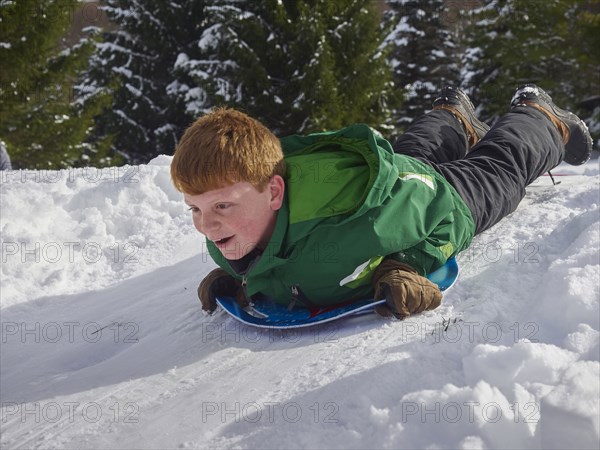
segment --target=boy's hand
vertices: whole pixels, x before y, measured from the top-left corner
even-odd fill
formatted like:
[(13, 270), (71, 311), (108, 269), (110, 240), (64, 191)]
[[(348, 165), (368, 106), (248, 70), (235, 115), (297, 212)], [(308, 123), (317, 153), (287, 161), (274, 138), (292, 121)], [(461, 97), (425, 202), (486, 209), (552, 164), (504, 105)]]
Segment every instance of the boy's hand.
[(417, 273), (412, 267), (389, 258), (383, 261), (376, 270), (373, 279), (373, 285), (375, 289), (375, 299), (386, 299), (386, 304), (376, 306), (376, 312), (385, 317), (394, 316), (400, 319), (404, 319), (412, 314), (435, 309), (441, 304), (442, 294), (437, 285)]
[(210, 314), (217, 308), (216, 296), (228, 296), (235, 297), (242, 307), (247, 306), (241, 283), (222, 269), (218, 268), (212, 271), (203, 279), (198, 288), (198, 296), (202, 305), (202, 309)]

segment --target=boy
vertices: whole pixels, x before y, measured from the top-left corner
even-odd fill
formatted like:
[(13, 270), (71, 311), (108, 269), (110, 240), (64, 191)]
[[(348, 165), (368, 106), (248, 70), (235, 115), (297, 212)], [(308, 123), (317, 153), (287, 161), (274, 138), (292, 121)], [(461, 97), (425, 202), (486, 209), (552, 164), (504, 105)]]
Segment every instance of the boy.
[(197, 288), (203, 310), (212, 313), (216, 308), (215, 295), (233, 295), (243, 306), (265, 295), (292, 308), (330, 305), (374, 296), (387, 302), (377, 310), (381, 315), (401, 318), (440, 306), (442, 296), (437, 286), (423, 277), (469, 246), (474, 235), (487, 229), (514, 210), (524, 195), (526, 186), (564, 160), (574, 165), (582, 164), (590, 157), (592, 141), (584, 123), (574, 115), (555, 106), (548, 94), (533, 84), (518, 88), (511, 102), (511, 110), (491, 129), (476, 118), (471, 100), (459, 89), (445, 87), (433, 104), (433, 110), (416, 120), (393, 146), (365, 125), (355, 125), (339, 131), (278, 139), (259, 122), (235, 110), (218, 109), (201, 118), (188, 128), (178, 145), (171, 166), (172, 179), (192, 211), (195, 227), (206, 236), (209, 253), (221, 268), (213, 270)]

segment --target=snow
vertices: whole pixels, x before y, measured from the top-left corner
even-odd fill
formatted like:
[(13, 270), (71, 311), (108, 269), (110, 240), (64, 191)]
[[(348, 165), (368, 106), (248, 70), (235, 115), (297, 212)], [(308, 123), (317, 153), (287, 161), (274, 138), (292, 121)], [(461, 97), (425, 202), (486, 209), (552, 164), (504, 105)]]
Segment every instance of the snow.
[(206, 107), (206, 100), (208, 96), (206, 92), (203, 88), (199, 87), (193, 87), (195, 88), (188, 89), (184, 97), (185, 102), (186, 106), (186, 112), (197, 115), (202, 112), (203, 112)]
[(198, 42), (198, 48), (204, 51), (216, 48), (218, 44), (222, 26), (221, 24), (216, 24), (211, 26), (204, 30), (200, 39)]
[(133, 78), (133, 73), (131, 70), (124, 67), (113, 67), (112, 70), (114, 73), (122, 75), (126, 78), (129, 79)]
[(175, 64), (174, 63), (174, 68), (177, 69), (186, 64), (189, 60), (189, 58), (187, 54), (182, 52), (178, 54)]
[(511, 216), (476, 238), (471, 248), (460, 256), (461, 277), (437, 310), (400, 322), (366, 315), (307, 329), (284, 332), (256, 329), (239, 324), (220, 312), (210, 317), (202, 314), (196, 295), (197, 283), (215, 266), (206, 253), (204, 238), (196, 232), (180, 195), (172, 186), (169, 175), (170, 157), (162, 155), (147, 165), (58, 171), (13, 171), (0, 173), (2, 250), (1, 293), (2, 344), (1, 361), (2, 448), (599, 448), (599, 354), (600, 200), (598, 159), (578, 168), (563, 165), (556, 169), (557, 187), (545, 176), (529, 187), (526, 198)]

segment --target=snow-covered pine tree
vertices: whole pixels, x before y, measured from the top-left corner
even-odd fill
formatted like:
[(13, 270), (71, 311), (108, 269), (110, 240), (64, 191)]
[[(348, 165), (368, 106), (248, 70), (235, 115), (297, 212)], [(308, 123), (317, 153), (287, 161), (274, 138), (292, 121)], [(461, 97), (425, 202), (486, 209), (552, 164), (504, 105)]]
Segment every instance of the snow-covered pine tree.
[[(228, 90), (217, 74), (229, 65), (228, 61), (219, 60), (215, 55), (217, 48), (213, 41), (218, 41), (220, 26), (235, 1), (175, 0), (167, 2), (160, 0), (106, 0), (102, 8), (115, 27), (107, 30), (92, 59), (86, 81), (82, 86), (90, 99), (100, 92), (109, 91), (113, 97), (113, 105), (98, 118), (100, 134), (114, 136), (114, 149), (127, 157), (131, 163), (145, 162), (159, 154), (172, 154), (181, 133), (197, 114), (213, 106), (213, 94)], [(190, 61), (189, 54), (195, 54), (198, 59)]]
[(91, 164), (100, 166), (114, 163), (114, 159), (107, 157), (105, 143), (99, 140), (94, 144), (85, 142), (94, 124), (93, 118), (107, 102), (106, 96), (100, 96), (83, 106), (75, 96), (77, 78), (86, 65), (92, 49), (91, 36), (86, 36), (72, 46), (66, 45), (65, 34), (77, 10), (79, 2), (20, 0), (0, 2), (0, 66), (0, 138), (7, 143), (14, 168), (40, 168), (53, 169)]
[(542, 1), (520, 0), (487, 0), (483, 6), (471, 12), (471, 26), (467, 28), (466, 44), (470, 49), (465, 60), (468, 76), (464, 84), (478, 108), (479, 117), (491, 123), (507, 111), (512, 93), (520, 83), (533, 82), (540, 85), (552, 95), (556, 103), (579, 114), (583, 119), (592, 120), (592, 113), (581, 108), (581, 102), (590, 97), (599, 94), (598, 63), (600, 59), (600, 41), (597, 29), (599, 23), (598, 14), (591, 11), (591, 4), (599, 1), (585, 2), (578, 0), (548, 0)]
[(101, 133), (114, 136), (115, 148), (129, 156), (132, 162), (141, 162), (161, 153), (171, 153), (184, 127), (199, 115), (218, 105), (236, 107), (263, 121), (279, 135), (336, 128), (356, 122), (364, 122), (381, 128), (391, 116), (386, 102), (391, 95), (390, 71), (381, 48), (380, 18), (371, 0), (299, 0), (248, 2), (232, 0), (183, 0), (163, 1), (107, 0), (104, 9), (115, 25), (115, 29), (107, 31), (93, 59), (85, 88), (93, 99), (93, 93), (108, 90), (114, 97), (113, 107), (100, 117)]
[(574, 77), (574, 98), (579, 99), (578, 112), (580, 116), (587, 124), (594, 140), (596, 150), (600, 150), (600, 75), (600, 32), (600, 0), (589, 0), (586, 5), (580, 5), (572, 16), (574, 23), (572, 27), (577, 31), (570, 35), (572, 46), (576, 45), (578, 50), (572, 70), (585, 75)]
[[(191, 40), (185, 45), (180, 46), (173, 66), (172, 81), (167, 87), (166, 91), (170, 98), (183, 108), (192, 119), (207, 112), (215, 106), (237, 105), (244, 103), (242, 78), (239, 73), (250, 73), (249, 83), (264, 83), (265, 76), (263, 68), (258, 63), (249, 44), (239, 36), (239, 30), (252, 18), (252, 14), (244, 10), (246, 3), (233, 0), (220, 0), (206, 1), (190, 0), (198, 10), (202, 7), (203, 21), (197, 21), (198, 26), (184, 30)], [(255, 39), (259, 39), (266, 32), (258, 26), (251, 33)]]
[(431, 104), (442, 87), (446, 85), (459, 83), (460, 74), (458, 48), (453, 34), (449, 27), (447, 9), (444, 0), (386, 0), (389, 9), (385, 12), (384, 23), (388, 31), (385, 43), (389, 50), (389, 59), (393, 70), (394, 82), (398, 90), (404, 93), (404, 102), (394, 113), (397, 129), (403, 129), (415, 119), (431, 108)]
[[(375, 126), (383, 125), (390, 114), (385, 103), (391, 89), (389, 69), (379, 48), (382, 38), (379, 26), (379, 17), (370, 0), (286, 0), (288, 1), (239, 2), (229, 9), (231, 21), (225, 26), (215, 27), (204, 39), (213, 46), (220, 61), (226, 61), (219, 70), (220, 88), (215, 92), (220, 103), (238, 108), (261, 120), (280, 135), (336, 128), (355, 122), (365, 122)], [(205, 73), (195, 73), (194, 67), (205, 59), (187, 53), (179, 65), (180, 69), (188, 68), (188, 73), (201, 83)], [(192, 101), (186, 108), (201, 112)]]
[(339, 0), (338, 1), (305, 2), (307, 8), (298, 22), (298, 35), (303, 30), (310, 30), (307, 35), (309, 42), (299, 44), (308, 50), (308, 64), (299, 80), (300, 89), (298, 94), (305, 95), (303, 102), (309, 115), (308, 123), (303, 124), (311, 131), (339, 128), (356, 122), (364, 122), (387, 132), (391, 131), (393, 122), (392, 111), (397, 98), (391, 76), (391, 69), (386, 60), (386, 54), (382, 47), (384, 37), (381, 27), (381, 17), (370, 0)]

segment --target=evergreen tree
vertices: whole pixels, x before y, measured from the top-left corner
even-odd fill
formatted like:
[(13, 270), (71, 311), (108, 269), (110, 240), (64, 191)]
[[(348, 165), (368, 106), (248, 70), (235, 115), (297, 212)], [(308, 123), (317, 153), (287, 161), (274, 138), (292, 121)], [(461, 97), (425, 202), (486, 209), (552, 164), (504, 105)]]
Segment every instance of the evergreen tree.
[(600, 34), (597, 30), (600, 30), (600, 0), (591, 0), (575, 9), (573, 16), (574, 23), (573, 27), (576, 32), (570, 35), (571, 39), (570, 47), (578, 48), (573, 69), (577, 74), (582, 73), (582, 77), (577, 76), (570, 79), (574, 82), (574, 98), (578, 100), (578, 113), (587, 124), (594, 139), (596, 150), (600, 149), (600, 75)]
[(75, 45), (70, 47), (65, 44), (64, 37), (77, 6), (77, 2), (22, 0), (0, 2), (0, 53), (1, 57), (0, 86), (0, 138), (6, 141), (14, 168), (57, 168), (90, 164), (105, 165), (115, 162), (107, 156), (105, 142), (100, 141), (93, 145), (85, 142), (93, 126), (93, 118), (107, 102), (106, 96), (99, 96), (84, 107), (75, 96), (77, 77), (85, 65), (92, 49), (91, 38), (83, 38)]
[(171, 154), (181, 133), (196, 117), (219, 105), (235, 107), (262, 121), (280, 135), (336, 128), (355, 122), (365, 122), (375, 126), (383, 125), (391, 117), (385, 102), (391, 91), (390, 74), (381, 45), (380, 20), (370, 0), (298, 0), (247, 2), (232, 0), (149, 0), (142, 2), (131, 0), (107, 0), (104, 9), (117, 28), (107, 31), (92, 60), (86, 87), (91, 92), (109, 90), (113, 97), (113, 107), (98, 118), (99, 135), (114, 135), (114, 148), (128, 156), (132, 162), (143, 162), (160, 153)]
[[(225, 6), (210, 6), (212, 2), (201, 0), (175, 0), (167, 2), (160, 0), (149, 0), (142, 2), (134, 0), (106, 0), (102, 8), (115, 27), (106, 31), (93, 56), (84, 86), (89, 99), (94, 99), (99, 93), (110, 92), (113, 98), (113, 106), (98, 118), (98, 136), (114, 136), (113, 148), (128, 158), (131, 163), (145, 162), (159, 154), (171, 154), (183, 130), (194, 118), (193, 114), (210, 109), (211, 100), (219, 87), (219, 79), (212, 76), (220, 69), (221, 62), (211, 57), (213, 46), (209, 41), (223, 19), (222, 13), (228, 9), (226, 1), (217, 2)], [(199, 61), (189, 61), (186, 55), (199, 49)], [(190, 74), (196, 75), (193, 87)]]
[[(222, 0), (223, 1), (202, 2), (191, 0), (192, 4), (201, 9), (205, 19), (201, 21), (194, 19), (193, 23), (200, 25), (195, 27), (183, 26), (182, 30), (187, 36), (187, 42), (181, 46), (174, 64), (171, 83), (167, 87), (168, 101), (174, 101), (181, 105), (191, 120), (218, 105), (239, 104), (242, 100), (242, 86), (238, 79), (240, 70), (257, 73), (250, 81), (255, 84), (264, 81), (264, 72), (247, 50), (248, 44), (239, 37), (236, 29), (231, 25), (247, 22), (249, 14), (236, 5), (241, 2)], [(263, 29), (255, 29), (256, 36), (262, 36)]]
[(390, 74), (381, 45), (380, 19), (370, 0), (297, 0), (249, 2), (233, 0), (149, 0), (142, 2), (131, 0), (107, 0), (104, 9), (117, 28), (106, 32), (92, 59), (86, 86), (90, 99), (98, 92), (112, 92), (114, 106), (99, 118), (100, 135), (114, 135), (114, 147), (135, 162), (143, 162), (158, 154), (172, 152), (184, 128), (198, 116), (219, 105), (235, 107), (262, 121), (280, 135), (337, 128), (357, 121), (384, 128), (390, 116), (386, 102), (391, 92)]
[(600, 93), (598, 76), (600, 55), (600, 42), (598, 32), (598, 15), (589, 11), (590, 5), (599, 1), (585, 2), (578, 0), (548, 0), (542, 1), (520, 0), (487, 0), (485, 5), (473, 12), (472, 24), (467, 33), (467, 44), (471, 49), (466, 58), (466, 64), (469, 75), (466, 79), (465, 86), (478, 106), (478, 113), (482, 119), (492, 123), (501, 115), (507, 112), (511, 94), (519, 84), (530, 82), (540, 85), (552, 95), (556, 103), (575, 112), (588, 121), (592, 120), (592, 113), (581, 108), (581, 102), (586, 98)]
[(308, 42), (298, 42), (298, 49), (303, 51), (302, 59), (309, 61), (304, 74), (299, 80), (299, 94), (305, 93), (303, 109), (308, 113), (309, 119), (306, 128), (311, 131), (339, 128), (355, 122), (364, 122), (381, 129), (390, 129), (393, 119), (391, 112), (396, 100), (391, 75), (391, 71), (386, 59), (387, 54), (381, 50), (384, 38), (380, 25), (380, 17), (369, 0), (340, 0), (333, 2), (306, 2), (306, 7), (298, 22), (298, 34), (314, 25), (311, 32), (307, 33)]
[(394, 71), (394, 83), (404, 96), (404, 103), (394, 113), (400, 130), (431, 108), (431, 104), (442, 87), (449, 84), (456, 85), (459, 81), (460, 73), (458, 49), (453, 33), (449, 28), (446, 20), (447, 12), (444, 0), (385, 0), (390, 9), (386, 12), (384, 20), (389, 32), (386, 38), (386, 44), (390, 49), (390, 62)]
[[(238, 108), (263, 121), (280, 135), (336, 128), (355, 122), (363, 122), (384, 127), (390, 116), (386, 101), (392, 98), (389, 70), (380, 47), (382, 40), (378, 16), (370, 0), (288, 0), (284, 1), (240, 2), (230, 8), (230, 18), (234, 18), (211, 32), (215, 60), (228, 62), (221, 64), (217, 78), (222, 81), (216, 97), (220, 103)], [(198, 83), (202, 83), (204, 74), (196, 75), (192, 73), (197, 64), (205, 60), (205, 55), (186, 54), (185, 65)]]

